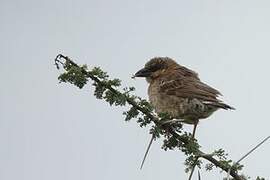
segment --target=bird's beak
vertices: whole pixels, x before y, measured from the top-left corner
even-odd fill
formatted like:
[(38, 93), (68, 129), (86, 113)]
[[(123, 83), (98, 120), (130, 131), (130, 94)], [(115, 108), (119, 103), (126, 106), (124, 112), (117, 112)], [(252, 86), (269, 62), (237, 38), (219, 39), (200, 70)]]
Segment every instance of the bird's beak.
[(146, 68), (144, 68), (135, 73), (134, 77), (149, 77), (151, 75), (151, 71), (148, 69)]

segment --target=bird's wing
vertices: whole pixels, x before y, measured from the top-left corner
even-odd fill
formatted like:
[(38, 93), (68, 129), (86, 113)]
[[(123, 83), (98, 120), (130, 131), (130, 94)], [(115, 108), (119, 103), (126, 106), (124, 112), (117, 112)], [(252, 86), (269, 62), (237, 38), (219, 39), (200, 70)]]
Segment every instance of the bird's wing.
[(178, 66), (173, 68), (174, 69), (172, 69), (168, 71), (172, 73), (168, 73), (174, 75), (172, 76), (184, 77), (193, 78), (199, 80), (198, 74), (196, 72), (189, 69), (183, 66), (179, 65)]
[(181, 67), (181, 69), (178, 68), (171, 71), (170, 72), (159, 79), (159, 91), (168, 95), (171, 95), (184, 98), (196, 98), (202, 101), (211, 102), (222, 102), (216, 98), (220, 95), (221, 95), (219, 91), (201, 82), (197, 74), (194, 72), (186, 68)]

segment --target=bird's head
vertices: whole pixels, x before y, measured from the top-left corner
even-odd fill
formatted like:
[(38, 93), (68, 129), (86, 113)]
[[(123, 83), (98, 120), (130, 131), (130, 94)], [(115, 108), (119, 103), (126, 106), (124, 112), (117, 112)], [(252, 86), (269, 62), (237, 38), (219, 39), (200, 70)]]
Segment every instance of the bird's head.
[(149, 84), (152, 80), (162, 75), (167, 72), (167, 70), (179, 65), (172, 59), (167, 57), (155, 57), (151, 59), (146, 63), (144, 68), (135, 73), (134, 77), (145, 77), (148, 83), (149, 81)]

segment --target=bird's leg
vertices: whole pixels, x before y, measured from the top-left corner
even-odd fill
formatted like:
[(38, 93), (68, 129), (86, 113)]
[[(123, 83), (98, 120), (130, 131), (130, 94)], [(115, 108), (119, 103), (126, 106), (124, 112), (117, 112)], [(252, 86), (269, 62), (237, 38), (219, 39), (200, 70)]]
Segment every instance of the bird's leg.
[(194, 126), (192, 135), (192, 139), (194, 139), (197, 126), (199, 121), (197, 120), (195, 121), (194, 122)]

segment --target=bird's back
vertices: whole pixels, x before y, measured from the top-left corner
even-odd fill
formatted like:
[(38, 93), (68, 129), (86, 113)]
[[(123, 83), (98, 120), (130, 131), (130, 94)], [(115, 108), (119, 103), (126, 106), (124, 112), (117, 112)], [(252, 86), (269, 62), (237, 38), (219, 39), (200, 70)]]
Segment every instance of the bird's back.
[(187, 120), (187, 121), (195, 119), (196, 120), (209, 117), (214, 111), (220, 108), (227, 109), (233, 109), (233, 108), (223, 103), (217, 97), (222, 94), (217, 90), (202, 82), (199, 78), (197, 73), (183, 66), (177, 65), (166, 70), (163, 74), (159, 76), (151, 82), (148, 91), (150, 101), (153, 105), (157, 113), (164, 112), (168, 113), (175, 118), (182, 118)]

